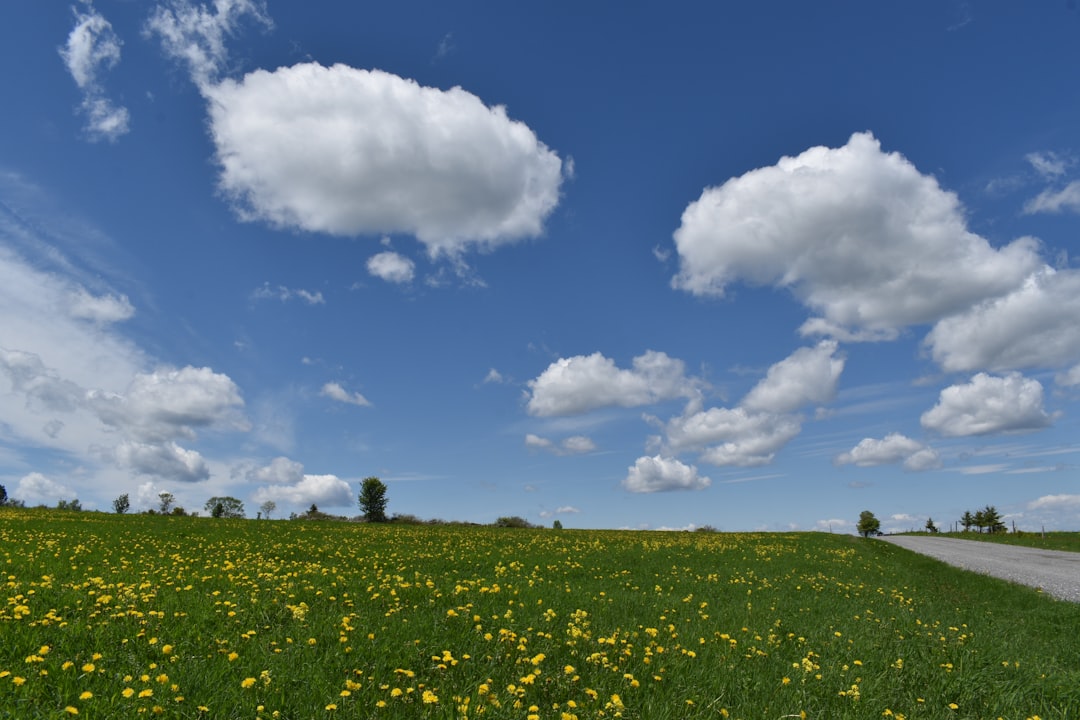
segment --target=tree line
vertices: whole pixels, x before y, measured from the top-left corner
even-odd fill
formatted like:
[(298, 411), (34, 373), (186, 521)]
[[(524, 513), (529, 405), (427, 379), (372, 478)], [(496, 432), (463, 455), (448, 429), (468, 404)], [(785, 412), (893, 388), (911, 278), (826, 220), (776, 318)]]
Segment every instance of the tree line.
[[(965, 511), (958, 522), (966, 533), (974, 527), (980, 532), (996, 533), (1007, 532), (1007, 528), (999, 511), (991, 504), (975, 512)], [(872, 535), (881, 535), (881, 523), (871, 511), (865, 510), (860, 513), (856, 528), (858, 533), (864, 537), (868, 537)], [(927, 532), (938, 533), (939, 529), (932, 518), (928, 518), (924, 528)]]

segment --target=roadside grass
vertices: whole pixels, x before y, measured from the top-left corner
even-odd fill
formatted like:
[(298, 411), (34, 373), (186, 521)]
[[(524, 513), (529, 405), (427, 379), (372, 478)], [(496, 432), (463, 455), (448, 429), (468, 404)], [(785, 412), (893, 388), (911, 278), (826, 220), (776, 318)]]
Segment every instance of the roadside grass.
[(1, 510), (0, 519), (0, 717), (347, 718), (681, 719), (1042, 718), (1080, 717), (1080, 606), (937, 562), (882, 542), (822, 533), (741, 534), (590, 531), (252, 521)]
[[(1006, 533), (954, 532), (941, 533), (935, 536), (977, 541), (999, 543), (1044, 549), (1080, 552), (1080, 532), (1049, 532), (1043, 533), (1037, 532), (1019, 531)], [(923, 533), (905, 533), (909, 534), (925, 534)]]

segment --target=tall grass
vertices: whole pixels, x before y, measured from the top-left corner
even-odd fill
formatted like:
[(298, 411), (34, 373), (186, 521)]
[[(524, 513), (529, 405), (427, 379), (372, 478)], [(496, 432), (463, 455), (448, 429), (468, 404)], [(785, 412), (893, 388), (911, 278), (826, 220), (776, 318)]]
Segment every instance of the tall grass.
[(1, 510), (0, 520), (0, 718), (165, 716), (179, 718), (641, 718), (1047, 718), (1080, 717), (1080, 607), (914, 555), (884, 542), (825, 534), (737, 534), (527, 530), (37, 513)]

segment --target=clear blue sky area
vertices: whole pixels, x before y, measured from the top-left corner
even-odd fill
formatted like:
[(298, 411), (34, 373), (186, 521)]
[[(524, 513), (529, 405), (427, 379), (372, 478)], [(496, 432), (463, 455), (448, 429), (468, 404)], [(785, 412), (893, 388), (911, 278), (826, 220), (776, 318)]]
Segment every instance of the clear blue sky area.
[(237, 496), (252, 516), (269, 501), (277, 518), (309, 508), (354, 516), (361, 479), (378, 475), (388, 486), (389, 512), (477, 523), (517, 514), (535, 523), (598, 528), (766, 530), (817, 529), (852, 533), (860, 511), (873, 510), (888, 531), (948, 524), (990, 503), (1021, 529), (1077, 529), (1080, 392), (1080, 269), (1074, 259), (1080, 209), (1080, 13), (1075, 2), (516, 3), (185, 0), (6, 1), (0, 12), (0, 380), (0, 485), (29, 505), (74, 498), (104, 511), (124, 492), (137, 510), (155, 507), (162, 491), (196, 511), (212, 496)]

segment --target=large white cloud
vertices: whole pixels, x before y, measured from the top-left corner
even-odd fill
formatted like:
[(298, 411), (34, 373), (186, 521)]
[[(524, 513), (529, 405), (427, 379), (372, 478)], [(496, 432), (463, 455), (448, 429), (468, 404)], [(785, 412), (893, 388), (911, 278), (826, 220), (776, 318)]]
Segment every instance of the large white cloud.
[(653, 457), (641, 457), (628, 470), (628, 475), (623, 481), (623, 487), (630, 492), (645, 493), (679, 490), (699, 490), (709, 487), (711, 480), (707, 477), (700, 475), (696, 467), (688, 465), (676, 459), (658, 455)]
[(205, 367), (199, 369), (190, 366), (180, 369), (162, 368), (150, 373), (137, 373), (125, 393), (109, 393), (93, 390), (87, 394), (88, 403), (103, 421), (109, 425), (120, 428), (145, 441), (161, 441), (181, 437), (194, 439), (196, 429), (217, 425), (247, 430), (247, 423), (238, 410), (245, 405), (238, 388), (229, 377)]
[(186, 449), (171, 441), (154, 443), (146, 443), (127, 441), (117, 446), (111, 454), (118, 466), (129, 470), (138, 475), (146, 475), (176, 482), (189, 483), (205, 481), (210, 478), (210, 469), (203, 457), (197, 451)]
[(1061, 367), (1080, 361), (1080, 275), (1077, 270), (1059, 270), (1045, 267), (1032, 275), (1012, 293), (977, 305), (966, 311), (939, 321), (924, 340), (935, 361), (948, 371), (992, 370), (997, 371), (1030, 368)]
[(1011, 373), (1005, 376), (994, 376), (979, 372), (969, 383), (949, 387), (942, 390), (937, 404), (921, 416), (921, 423), (924, 428), (949, 436), (967, 436), (1036, 430), (1048, 426), (1054, 419), (1043, 408), (1043, 387), (1037, 380), (1026, 378), (1018, 373)]
[(632, 360), (632, 369), (619, 369), (613, 360), (597, 352), (590, 355), (562, 358), (553, 363), (537, 378), (528, 382), (531, 393), (528, 403), (528, 413), (537, 416), (554, 416), (578, 414), (609, 406), (636, 407), (681, 397), (693, 397), (697, 395), (700, 382), (685, 375), (685, 363), (660, 352), (650, 350)]
[(863, 467), (902, 463), (906, 469), (916, 471), (926, 470), (940, 465), (940, 458), (934, 450), (925, 446), (921, 443), (899, 433), (891, 433), (882, 439), (864, 438), (850, 451), (837, 455), (833, 462), (838, 465), (852, 464)]
[(702, 461), (719, 466), (758, 466), (770, 463), (777, 452), (801, 432), (801, 421), (797, 415), (752, 412), (741, 407), (731, 408), (713, 408), (672, 418), (666, 425), (667, 447), (676, 452), (697, 451)]
[(774, 166), (757, 169), (704, 191), (700, 198), (688, 206), (674, 235), (681, 268), (672, 284), (697, 295), (722, 295), (727, 285), (738, 281), (786, 288), (822, 317), (808, 323), (804, 331), (833, 332), (839, 337), (893, 337), (902, 326), (936, 321), (982, 300), (1008, 293), (1041, 265), (1035, 241), (1023, 238), (999, 250), (967, 229), (959, 200), (897, 153), (884, 153), (872, 134), (855, 134), (840, 148), (813, 147), (796, 157), (784, 157)]
[(375, 233), (408, 233), (422, 241), (432, 255), (459, 251), (472, 244), (488, 247), (541, 234), (544, 221), (558, 203), (563, 163), (524, 123), (510, 119), (502, 106), (486, 106), (478, 97), (458, 87), (444, 91), (377, 70), (304, 63), (271, 71), (257, 70), (240, 79), (203, 86), (209, 102), (210, 128), (221, 170), (220, 188), (234, 203), (242, 219), (263, 221), (275, 226), (347, 236)]
[(9, 492), (10, 497), (31, 506), (39, 504), (50, 505), (60, 500), (71, 500), (76, 499), (76, 493), (70, 488), (38, 472), (33, 472), (21, 477), (15, 489)]
[(766, 375), (744, 398), (741, 405), (749, 410), (759, 412), (785, 413), (792, 412), (808, 405), (828, 403), (835, 395), (837, 383), (845, 365), (844, 358), (835, 356), (838, 347), (836, 341), (822, 341), (815, 347), (800, 348), (783, 360), (771, 366)]
[(349, 483), (333, 475), (305, 475), (298, 481), (291, 484), (276, 484), (258, 488), (252, 498), (258, 503), (269, 501), (277, 503), (287, 503), (297, 506), (303, 506), (314, 504), (326, 507), (342, 507), (351, 505), (356, 501)]
[(113, 68), (120, 60), (122, 44), (108, 21), (87, 2), (85, 13), (73, 8), (75, 23), (64, 47), (60, 48), (60, 53), (70, 74), (84, 95), (79, 109), (87, 117), (86, 131), (91, 140), (104, 139), (114, 141), (129, 131), (129, 114), (126, 108), (115, 104), (105, 96), (99, 77), (100, 70)]

